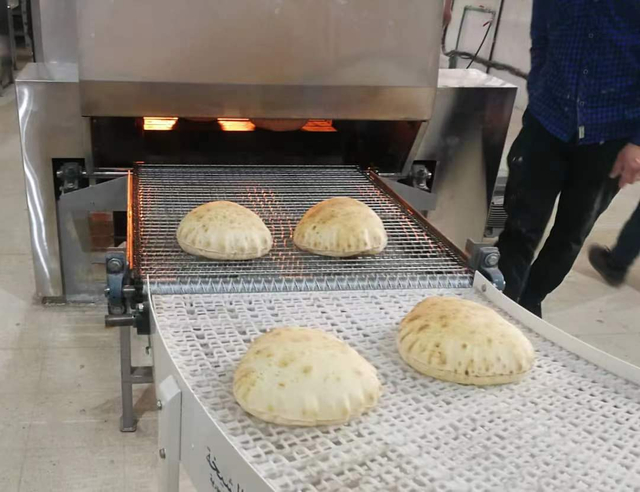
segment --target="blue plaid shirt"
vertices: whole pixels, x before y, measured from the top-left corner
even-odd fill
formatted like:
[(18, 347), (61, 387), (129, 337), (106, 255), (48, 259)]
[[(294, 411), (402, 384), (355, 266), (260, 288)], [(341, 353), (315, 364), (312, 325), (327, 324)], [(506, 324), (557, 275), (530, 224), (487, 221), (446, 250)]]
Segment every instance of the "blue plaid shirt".
[(615, 139), (626, 139), (640, 146), (640, 0), (533, 0), (531, 67), (528, 84), (529, 98), (529, 109), (548, 131), (564, 141), (576, 140), (581, 144), (590, 144)]

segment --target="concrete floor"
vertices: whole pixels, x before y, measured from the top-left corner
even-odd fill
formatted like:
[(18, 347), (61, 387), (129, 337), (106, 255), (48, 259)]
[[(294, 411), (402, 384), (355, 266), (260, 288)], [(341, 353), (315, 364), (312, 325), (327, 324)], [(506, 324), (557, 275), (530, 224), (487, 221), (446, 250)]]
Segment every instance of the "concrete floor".
[[(15, 103), (10, 95), (0, 98), (0, 228), (3, 238), (0, 247), (0, 491), (133, 491), (156, 490), (155, 471), (157, 453), (156, 442), (157, 424), (153, 388), (137, 388), (137, 411), (142, 419), (135, 434), (122, 434), (118, 430), (120, 396), (117, 331), (103, 327), (104, 306), (45, 307), (32, 300), (34, 290)], [(590, 268), (583, 254), (565, 282), (543, 306), (547, 320), (584, 340), (640, 366), (640, 262), (635, 267), (626, 286), (616, 290), (606, 286)], [(625, 189), (598, 223), (589, 240), (612, 244), (620, 227), (640, 200), (640, 185)], [(185, 489), (191, 488), (185, 479)]]

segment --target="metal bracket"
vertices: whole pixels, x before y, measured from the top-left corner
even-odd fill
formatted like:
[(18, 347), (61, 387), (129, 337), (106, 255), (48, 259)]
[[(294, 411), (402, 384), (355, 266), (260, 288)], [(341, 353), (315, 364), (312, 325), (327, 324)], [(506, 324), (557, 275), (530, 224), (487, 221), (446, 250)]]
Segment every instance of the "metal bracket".
[(429, 185), (430, 182), (433, 177), (433, 173), (428, 169), (426, 165), (422, 164), (414, 164), (411, 169), (411, 175), (412, 183), (413, 187), (427, 192), (431, 192)]
[(129, 277), (128, 266), (125, 252), (121, 250), (114, 249), (107, 251), (106, 258), (107, 287), (105, 290), (105, 295), (108, 300), (108, 311), (110, 315), (121, 315), (125, 313), (126, 309), (126, 301), (124, 288), (128, 283)]
[(77, 190), (79, 189), (79, 182), (83, 175), (83, 169), (79, 162), (64, 162), (61, 167), (56, 172), (56, 176), (62, 183), (59, 189), (61, 194)]
[(466, 249), (470, 256), (469, 265), (473, 270), (479, 271), (484, 276), (499, 290), (504, 290), (505, 286), (505, 282), (504, 277), (498, 266), (500, 255), (499, 251), (496, 247), (484, 245), (480, 243), (476, 243), (471, 240), (467, 240)]
[(175, 492), (179, 490), (180, 463), (182, 393), (173, 376), (169, 376), (158, 385), (158, 398), (157, 407), (159, 411), (158, 420), (158, 442), (160, 459), (158, 468), (160, 491), (165, 492)]

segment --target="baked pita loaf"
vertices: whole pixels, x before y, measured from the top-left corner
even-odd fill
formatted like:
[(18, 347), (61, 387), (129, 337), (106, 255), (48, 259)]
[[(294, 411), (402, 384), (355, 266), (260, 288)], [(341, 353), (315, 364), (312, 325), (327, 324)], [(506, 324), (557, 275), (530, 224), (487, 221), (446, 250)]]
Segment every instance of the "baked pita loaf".
[(398, 346), (401, 357), (412, 367), (423, 374), (444, 380), (464, 384), (485, 385), (502, 384), (520, 381), (533, 365), (535, 356), (532, 345), (522, 332), (491, 309), (473, 302), (451, 297), (430, 297), (418, 304), (401, 322), (398, 338)]
[(304, 119), (260, 119), (251, 119), (251, 122), (258, 128), (271, 131), (280, 132), (295, 131), (299, 130), (305, 126), (308, 120)]
[(298, 248), (315, 254), (336, 257), (347, 257), (361, 255), (374, 255), (379, 253), (387, 246), (387, 236), (383, 223), (376, 213), (365, 204), (355, 199), (344, 197), (338, 197), (323, 201), (310, 208), (301, 219), (294, 232), (294, 243)]
[(271, 250), (273, 242), (271, 233), (260, 218), (252, 211), (238, 204), (226, 201), (217, 201), (204, 204), (189, 212), (182, 220), (177, 231), (177, 239), (180, 246), (186, 253), (219, 260), (242, 260), (258, 258), (265, 255)]
[(331, 425), (343, 424), (367, 411), (376, 405), (381, 392), (381, 385), (377, 377), (376, 369), (354, 350), (334, 336), (319, 330), (300, 328), (280, 328), (258, 337), (252, 344), (240, 363), (235, 373), (233, 390), (236, 400), (245, 411), (265, 421), (283, 425), (302, 426)]

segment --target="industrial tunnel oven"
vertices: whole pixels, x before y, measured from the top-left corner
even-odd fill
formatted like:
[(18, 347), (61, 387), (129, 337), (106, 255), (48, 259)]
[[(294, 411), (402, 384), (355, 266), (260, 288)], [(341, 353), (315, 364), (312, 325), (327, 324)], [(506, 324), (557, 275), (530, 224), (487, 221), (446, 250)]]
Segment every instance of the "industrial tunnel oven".
[(373, 170), (411, 205), (429, 218), (429, 222), (461, 250), (466, 250), (467, 239), (482, 243), (516, 90), (514, 86), (476, 71), (441, 70), (433, 115), (429, 121), (311, 119), (306, 127), (296, 132), (273, 132), (254, 128), (248, 118), (223, 117), (194, 120), (186, 117), (81, 116), (79, 104), (80, 90), (76, 66), (65, 64), (32, 64), (20, 73), (17, 87), (20, 104), (21, 133), (31, 225), (37, 296), (46, 300), (95, 301), (103, 296), (105, 247), (120, 245), (126, 233), (126, 173), (138, 163), (265, 165), (352, 165)]

